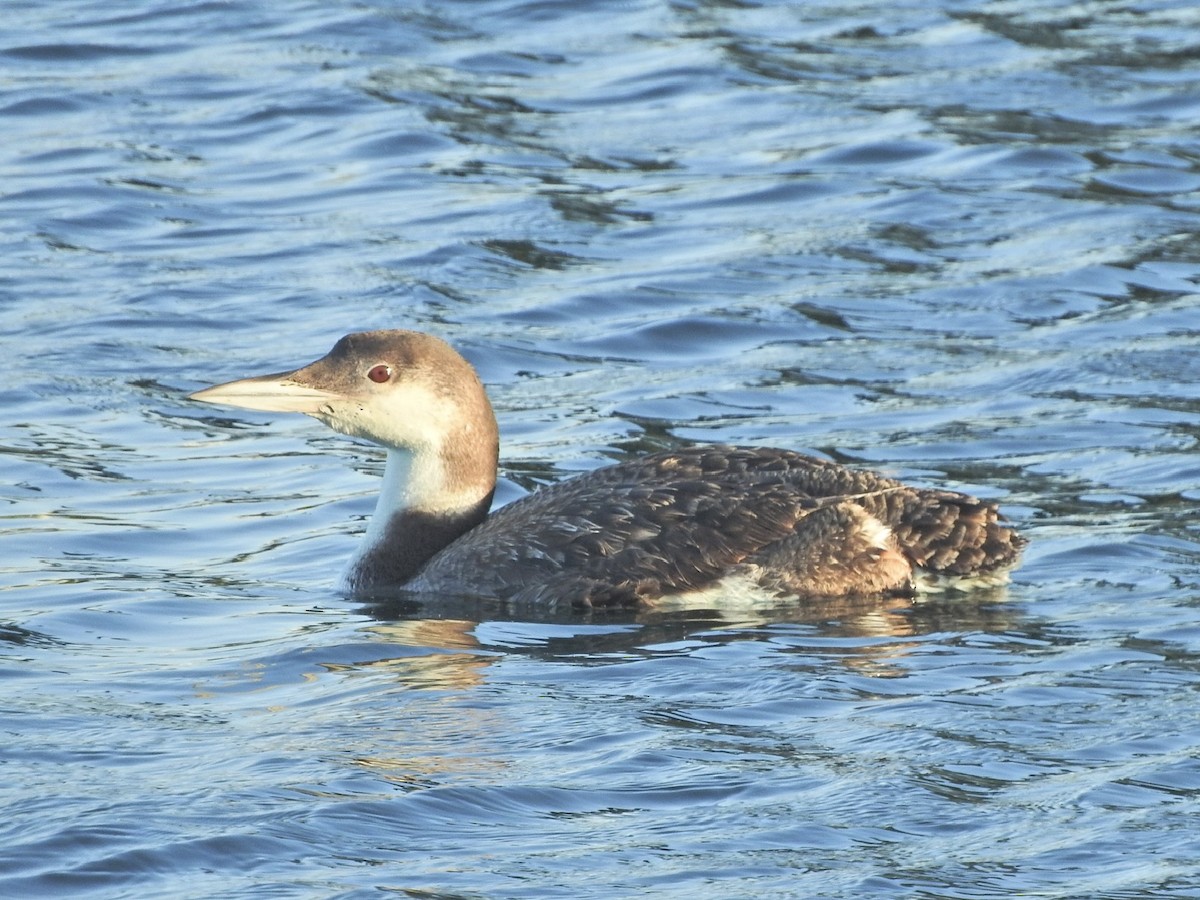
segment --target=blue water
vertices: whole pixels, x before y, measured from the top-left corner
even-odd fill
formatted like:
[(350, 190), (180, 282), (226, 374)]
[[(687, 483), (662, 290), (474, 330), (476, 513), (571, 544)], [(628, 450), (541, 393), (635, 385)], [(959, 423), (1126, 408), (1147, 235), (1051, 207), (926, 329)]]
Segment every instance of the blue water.
[[(1200, 896), (1200, 287), (1200, 15), (1193, 2), (720, 3), (103, 2), (8, 0), (0, 30), (0, 515), (0, 897), (328, 897), (1167, 898)], [(322, 355), (341, 333), (364, 327), (415, 327), (447, 337), (481, 369), (502, 423), (502, 502), (545, 482), (655, 448), (709, 440), (794, 447), (996, 499), (1033, 541), (1010, 588), (938, 601), (504, 620), (444, 608), (388, 619), (337, 595), (334, 584), (373, 505), (382, 455), (304, 419), (201, 408), (183, 397), (204, 384), (296, 366)]]

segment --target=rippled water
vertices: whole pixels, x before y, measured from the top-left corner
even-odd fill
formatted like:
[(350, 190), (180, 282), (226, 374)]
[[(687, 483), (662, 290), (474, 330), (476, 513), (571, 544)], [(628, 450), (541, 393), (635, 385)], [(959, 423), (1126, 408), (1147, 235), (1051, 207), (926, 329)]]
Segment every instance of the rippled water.
[[(1200, 14), (1192, 2), (804, 3), (194, 3), (6, 2), (0, 42), (0, 244), (3, 250), (0, 506), (0, 896), (195, 897), (1200, 897), (1200, 525), (1200, 137)], [(332, 589), (372, 506), (382, 457), (307, 420), (204, 410), (182, 396), (205, 383), (293, 366), (321, 355), (343, 331), (380, 326), (426, 328), (461, 346), (491, 387), (506, 447), (500, 499), (624, 455), (698, 440), (791, 446), (996, 498), (1034, 541), (1008, 590), (925, 603), (507, 621), (446, 609), (393, 618), (360, 609)]]

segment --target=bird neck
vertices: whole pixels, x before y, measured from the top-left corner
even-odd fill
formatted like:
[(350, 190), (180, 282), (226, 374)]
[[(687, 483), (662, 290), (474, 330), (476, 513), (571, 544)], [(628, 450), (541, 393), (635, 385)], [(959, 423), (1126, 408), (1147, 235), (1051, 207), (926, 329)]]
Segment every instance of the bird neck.
[(380, 495), (373, 515), (359, 549), (346, 574), (345, 585), (354, 594), (385, 587), (398, 587), (416, 575), (432, 556), (487, 518), (495, 488), (497, 451), (495, 440), (481, 444), (462, 439), (437, 447), (389, 448)]

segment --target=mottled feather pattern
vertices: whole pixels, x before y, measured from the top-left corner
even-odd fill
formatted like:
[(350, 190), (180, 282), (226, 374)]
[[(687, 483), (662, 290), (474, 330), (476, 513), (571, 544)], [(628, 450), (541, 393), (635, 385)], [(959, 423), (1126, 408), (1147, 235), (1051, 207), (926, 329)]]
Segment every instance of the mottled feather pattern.
[(607, 467), (540, 490), (496, 512), (430, 560), (409, 588), (444, 592), (464, 583), (478, 584), (497, 597), (577, 606), (623, 604), (705, 586), (740, 567), (774, 590), (800, 595), (905, 592), (911, 590), (914, 566), (957, 577), (1010, 566), (1024, 541), (1000, 522), (994, 506), (959, 493), (912, 488), (870, 472), (858, 471), (791, 451), (713, 446), (660, 453)]

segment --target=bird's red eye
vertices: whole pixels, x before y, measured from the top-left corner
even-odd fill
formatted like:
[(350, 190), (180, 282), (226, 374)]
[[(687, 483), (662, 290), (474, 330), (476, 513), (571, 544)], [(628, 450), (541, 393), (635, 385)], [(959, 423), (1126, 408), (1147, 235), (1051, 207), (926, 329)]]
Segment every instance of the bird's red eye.
[(374, 365), (368, 372), (367, 376), (370, 380), (376, 383), (384, 383), (390, 380), (392, 373), (390, 367), (384, 364)]

